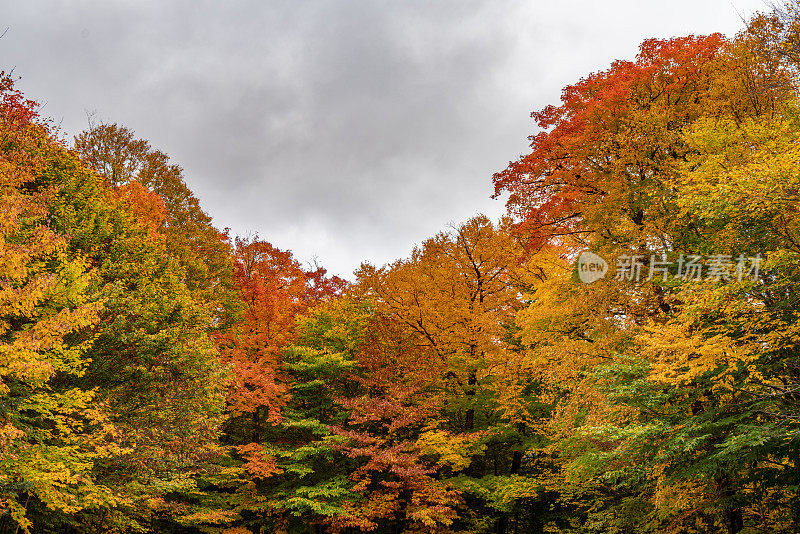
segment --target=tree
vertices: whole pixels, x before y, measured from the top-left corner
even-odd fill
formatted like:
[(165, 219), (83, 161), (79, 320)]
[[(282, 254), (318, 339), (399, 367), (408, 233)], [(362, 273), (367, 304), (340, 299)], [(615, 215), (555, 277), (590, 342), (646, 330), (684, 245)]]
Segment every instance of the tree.
[[(429, 240), (413, 251), (410, 258), (379, 269), (366, 265), (358, 272), (360, 291), (377, 299), (377, 310), (403, 332), (414, 349), (400, 359), (392, 342), (372, 357), (377, 363), (369, 377), (370, 388), (381, 401), (371, 396), (351, 408), (366, 412), (362, 417), (367, 421), (378, 420), (377, 409), (390, 410), (384, 428), (374, 428), (370, 434), (355, 434), (361, 447), (375, 447), (374, 455), (390, 453), (399, 441), (392, 434), (401, 430), (412, 437), (422, 459), (435, 458), (437, 478), (445, 479), (450, 487), (461, 491), (477, 517), (463, 517), (455, 521), (452, 528), (476, 528), (496, 521), (498, 530), (506, 529), (509, 514), (519, 520), (519, 502), (530, 501), (546, 493), (533, 472), (524, 480), (522, 460), (529, 447), (542, 438), (534, 431), (535, 421), (548, 410), (537, 401), (536, 386), (530, 379), (513, 327), (514, 317), (523, 304), (523, 293), (530, 278), (535, 278), (542, 271), (522, 259), (522, 249), (506, 230), (492, 224), (486, 217), (479, 216)], [(411, 405), (418, 415), (421, 419), (410, 416)], [(506, 497), (498, 498), (497, 491), (505, 492)]]
[[(8, 429), (14, 440), (6, 459), (18, 472), (5, 472), (12, 487), (6, 495), (16, 520), (22, 527), (19, 503), (28, 504), (30, 524), (36, 529), (141, 529), (150, 523), (167, 493), (192, 484), (191, 475), (204, 467), (203, 456), (215, 454), (225, 374), (210, 336), (211, 320), (205, 308), (185, 286), (183, 268), (167, 253), (165, 242), (151, 220), (137, 221), (134, 195), (112, 190), (52, 137), (46, 123), (37, 120), (32, 107), (4, 81), (6, 140), (3, 145), (8, 250), (7, 339), (8, 376), (13, 400)], [(20, 375), (23, 360), (29, 360), (31, 376)], [(12, 294), (23, 287), (27, 296)]]
[(549, 106), (532, 114), (541, 131), (531, 138), (531, 152), (493, 176), (496, 193), (509, 192), (508, 208), (534, 247), (552, 240), (598, 246), (604, 244), (637, 246), (645, 239), (664, 239), (673, 206), (668, 185), (691, 150), (682, 139), (682, 130), (703, 116), (727, 115), (739, 118), (769, 113), (785, 92), (776, 79), (786, 80), (789, 75), (771, 62), (767, 66), (746, 47), (740, 46), (748, 34), (729, 44), (720, 34), (707, 36), (644, 41), (635, 61), (615, 61), (607, 71), (596, 73), (563, 90), (561, 106)]
[[(202, 478), (201, 483), (209, 497), (202, 498), (202, 505), (193, 507), (182, 521), (192, 525), (216, 524), (249, 525), (286, 507), (271, 502), (272, 495), (262, 489), (270, 486), (273, 478), (288, 469), (279, 460), (293, 456), (289, 450), (281, 457), (276, 451), (284, 442), (293, 432), (293, 418), (301, 418), (301, 428), (309, 418), (308, 414), (298, 415), (296, 411), (290, 411), (290, 421), (285, 421), (284, 408), (292, 403), (296, 371), (288, 359), (293, 357), (292, 345), (298, 341), (298, 320), (313, 306), (322, 304), (339, 294), (347, 284), (337, 277), (327, 277), (325, 269), (316, 266), (312, 271), (304, 269), (290, 252), (281, 250), (256, 237), (235, 239), (234, 281), (241, 301), (241, 317), (226, 330), (217, 333), (215, 337), (222, 359), (233, 370), (227, 396), (227, 417), (222, 440), (229, 454), (221, 460), (225, 467), (222, 473)], [(236, 505), (231, 508), (219, 502), (230, 489), (234, 491)]]
[[(203, 211), (197, 198), (186, 185), (181, 167), (171, 162), (166, 154), (151, 147), (148, 141), (136, 138), (132, 130), (116, 124), (94, 124), (74, 138), (74, 149), (90, 168), (106, 179), (110, 185), (123, 195), (136, 195), (134, 206), (158, 204), (152, 214), (139, 213), (152, 223), (158, 222), (158, 228), (165, 237), (169, 253), (178, 259), (185, 271), (185, 282), (196, 297), (206, 302), (214, 319), (213, 326), (217, 329), (222, 329), (233, 321), (238, 311), (232, 277), (233, 273), (231, 249), (227, 233), (215, 228), (210, 217)], [(153, 199), (143, 202), (145, 193), (141, 188), (158, 196), (160, 201)]]
[(3, 226), (0, 232), (0, 380), (0, 526), (30, 531), (37, 514), (49, 512), (67, 514), (114, 505), (120, 497), (114, 489), (98, 481), (93, 471), (94, 462), (122, 452), (114, 437), (117, 432), (109, 417), (108, 407), (94, 390), (77, 387), (75, 382), (86, 372), (93, 339), (90, 331), (97, 325), (104, 300), (95, 289), (97, 275), (84, 258), (69, 254), (68, 239), (49, 226), (47, 204), (54, 191), (30, 187), (47, 166), (47, 155), (53, 148), (45, 125), (38, 121), (33, 102), (24, 99), (7, 75), (0, 75), (0, 217)]
[[(780, 295), (793, 292), (783, 283), (763, 293), (761, 287), (718, 279), (695, 282), (654, 279), (633, 285), (611, 277), (590, 286), (577, 286), (569, 262), (581, 248), (590, 247), (609, 257), (642, 254), (646, 273), (653, 254), (766, 254), (769, 250), (784, 258), (793, 238), (793, 180), (787, 162), (793, 158), (792, 133), (781, 142), (779, 132), (795, 131), (786, 99), (793, 95), (793, 68), (770, 49), (765, 33), (769, 18), (758, 17), (732, 42), (717, 36), (645, 41), (635, 62), (615, 62), (612, 67), (563, 90), (562, 105), (533, 114), (543, 131), (532, 137), (532, 152), (494, 176), (497, 192), (510, 191), (509, 209), (540, 263), (553, 265), (532, 288), (528, 307), (517, 316), (529, 363), (552, 394), (556, 407), (548, 428), (563, 464), (562, 502), (574, 507), (583, 529), (689, 530), (739, 532), (748, 524), (791, 529), (782, 514), (789, 508), (768, 481), (793, 471), (780, 447), (772, 448), (781, 432), (762, 423), (764, 392), (756, 394), (752, 383), (774, 373), (782, 358), (766, 352), (768, 331), (792, 328), (777, 319), (790, 305)], [(562, 261), (551, 261), (553, 246)], [(764, 509), (784, 511), (765, 515)]]

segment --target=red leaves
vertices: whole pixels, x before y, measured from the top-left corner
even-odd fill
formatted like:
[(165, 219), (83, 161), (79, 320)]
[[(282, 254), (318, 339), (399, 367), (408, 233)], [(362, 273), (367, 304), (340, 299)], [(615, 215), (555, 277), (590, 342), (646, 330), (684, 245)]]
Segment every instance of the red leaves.
[(345, 282), (337, 277), (327, 278), (325, 269), (304, 270), (291, 254), (255, 237), (251, 239), (237, 238), (235, 242), (235, 283), (244, 306), (242, 318), (232, 329), (217, 337), (221, 352), (234, 369), (234, 383), (228, 399), (233, 414), (254, 413), (261, 407), (267, 408), (269, 422), (279, 421), (281, 406), (285, 403), (288, 390), (287, 379), (280, 371), (280, 351), (296, 339), (295, 319), (312, 305), (339, 293)]
[(14, 83), (10, 76), (3, 71), (0, 71), (0, 115), (2, 115), (4, 121), (8, 121), (12, 123), (25, 124), (33, 123), (38, 117), (38, 113), (36, 110), (37, 104), (35, 101), (25, 98), (20, 91), (14, 88)]
[(586, 224), (601, 222), (605, 215), (599, 205), (613, 205), (613, 211), (623, 211), (636, 222), (638, 210), (645, 209), (636, 190), (644, 180), (660, 180), (670, 169), (664, 167), (663, 154), (680, 143), (672, 133), (697, 118), (702, 112), (713, 80), (709, 73), (712, 63), (726, 43), (722, 35), (644, 41), (635, 62), (617, 61), (606, 71), (593, 74), (563, 90), (560, 107), (548, 106), (532, 115), (541, 132), (531, 137), (532, 151), (493, 177), (496, 195), (509, 191), (508, 209), (527, 231), (534, 246), (585, 230)]

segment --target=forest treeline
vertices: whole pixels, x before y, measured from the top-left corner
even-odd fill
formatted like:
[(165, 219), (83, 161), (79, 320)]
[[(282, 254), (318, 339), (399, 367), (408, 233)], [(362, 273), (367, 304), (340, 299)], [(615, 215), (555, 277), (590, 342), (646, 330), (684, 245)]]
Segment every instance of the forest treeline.
[[(122, 125), (97, 123), (68, 142), (4, 74), (0, 84), (0, 531), (4, 533), (470, 533), (800, 533), (800, 2), (753, 16), (732, 39), (718, 34), (645, 41), (632, 61), (620, 61), (565, 88), (560, 101), (537, 112), (529, 151), (492, 177), (497, 194), (507, 196), (508, 215), (496, 223), (480, 215), (425, 240), (406, 258), (381, 267), (364, 263), (349, 282), (306, 265), (257, 236), (237, 238), (215, 227), (171, 159)], [(608, 260), (610, 272), (592, 284), (582, 283), (575, 260), (584, 249)], [(715, 258), (716, 268), (690, 277), (654, 268), (683, 257)], [(615, 258), (626, 258), (646, 275), (637, 280)]]

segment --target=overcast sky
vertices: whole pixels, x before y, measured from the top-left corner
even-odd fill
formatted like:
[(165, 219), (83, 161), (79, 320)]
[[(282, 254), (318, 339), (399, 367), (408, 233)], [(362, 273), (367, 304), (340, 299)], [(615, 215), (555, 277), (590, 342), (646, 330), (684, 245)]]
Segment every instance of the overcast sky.
[(0, 68), (22, 77), (18, 85), (28, 97), (46, 104), (42, 114), (54, 118), (70, 136), (87, 127), (87, 111), (101, 121), (125, 124), (184, 168), (186, 181), (219, 227), (230, 227), (235, 234), (256, 233), (279, 247), (291, 249), (302, 262), (315, 257), (332, 272), (348, 277), (362, 261), (382, 264), (407, 255), (414, 244), (479, 212), (497, 218), (503, 211), (503, 201), (491, 199), (491, 175), (524, 152), (534, 127), (529, 112), (558, 101), (562, 87), (619, 59), (632, 59), (643, 38), (721, 32), (731, 36), (743, 27), (741, 19), (766, 6), (762, 0), (512, 1), (508, 0), (372, 1), (92, 1), (1, 1), (0, 30), (9, 29), (0, 42)]

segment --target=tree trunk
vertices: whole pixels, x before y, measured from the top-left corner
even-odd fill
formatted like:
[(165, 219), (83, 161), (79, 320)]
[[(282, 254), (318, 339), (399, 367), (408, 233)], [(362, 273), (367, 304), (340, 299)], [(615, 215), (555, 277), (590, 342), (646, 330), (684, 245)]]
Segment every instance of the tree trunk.
[(743, 515), (740, 507), (735, 507), (731, 501), (735, 494), (735, 492), (731, 485), (730, 480), (727, 475), (721, 475), (716, 481), (719, 489), (725, 502), (725, 507), (723, 511), (723, 522), (728, 534), (738, 534), (743, 528)]
[[(472, 370), (469, 374), (468, 379), (468, 388), (466, 392), (466, 396), (470, 397), (475, 395), (475, 385), (477, 384), (477, 380), (476, 371)], [(475, 412), (473, 408), (469, 408), (466, 412), (465, 416), (465, 420), (464, 427), (465, 431), (471, 431), (474, 427), (474, 418)]]

